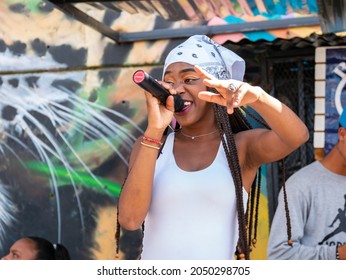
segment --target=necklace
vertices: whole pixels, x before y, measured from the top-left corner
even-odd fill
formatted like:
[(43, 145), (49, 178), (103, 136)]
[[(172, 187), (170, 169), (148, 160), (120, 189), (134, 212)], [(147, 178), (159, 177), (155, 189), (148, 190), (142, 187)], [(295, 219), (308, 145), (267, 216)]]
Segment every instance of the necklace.
[(188, 135), (182, 132), (182, 130), (180, 130), (180, 133), (184, 136), (192, 139), (193, 140), (200, 137), (207, 136), (213, 134), (219, 130), (217, 128), (216, 130), (208, 133), (199, 135), (193, 136)]

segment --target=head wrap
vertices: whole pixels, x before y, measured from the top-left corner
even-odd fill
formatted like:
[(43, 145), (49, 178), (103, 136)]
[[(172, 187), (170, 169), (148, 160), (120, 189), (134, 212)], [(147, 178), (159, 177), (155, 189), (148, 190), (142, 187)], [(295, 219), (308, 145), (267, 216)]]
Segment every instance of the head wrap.
[(170, 51), (170, 52), (166, 58), (163, 71), (163, 75), (170, 64), (177, 62), (184, 62), (193, 65), (197, 65), (218, 79), (222, 80), (229, 79), (233, 79), (242, 81), (245, 73), (245, 61), (239, 56), (230, 50), (218, 44), (205, 35), (194, 35)]
[(340, 115), (339, 122), (342, 127), (346, 128), (346, 107), (344, 107), (343, 110), (342, 114)]

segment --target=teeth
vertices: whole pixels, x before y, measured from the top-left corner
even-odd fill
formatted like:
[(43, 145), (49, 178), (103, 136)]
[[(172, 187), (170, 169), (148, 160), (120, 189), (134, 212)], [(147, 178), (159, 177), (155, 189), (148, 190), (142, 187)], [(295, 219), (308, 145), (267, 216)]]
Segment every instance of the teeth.
[(184, 101), (184, 106), (188, 106), (192, 104), (191, 103), (190, 101)]

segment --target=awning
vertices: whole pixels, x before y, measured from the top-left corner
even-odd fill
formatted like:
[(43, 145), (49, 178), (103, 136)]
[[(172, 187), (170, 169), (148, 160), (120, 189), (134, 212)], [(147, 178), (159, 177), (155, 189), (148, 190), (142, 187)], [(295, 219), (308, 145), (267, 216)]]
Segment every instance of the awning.
[[(272, 41), (277, 38), (290, 39), (297, 37), (306, 37), (313, 33), (323, 34), (320, 23), (320, 16), (318, 9), (317, 0), (295, 0), (285, 1), (263, 0), (183, 0), (170, 1), (166, 0), (148, 1), (123, 1), (101, 0), (97, 1), (75, 0), (49, 0), (58, 8), (67, 14), (95, 29), (104, 35), (112, 39), (117, 43), (156, 40), (161, 39), (184, 38), (196, 34), (205, 34), (211, 36), (218, 35), (222, 36), (220, 40), (229, 40), (237, 42), (243, 39), (248, 39), (252, 41), (263, 40)], [(155, 27), (149, 30), (145, 29), (134, 32), (130, 30), (124, 32), (113, 27), (107, 18), (118, 17), (125, 12), (130, 18), (140, 14), (155, 16), (157, 18)], [(179, 28), (172, 27), (172, 22), (181, 22), (189, 24), (179, 25)], [(332, 19), (341, 18), (337, 14)], [(326, 4), (319, 4), (320, 8)], [(337, 0), (341, 2), (346, 0)]]

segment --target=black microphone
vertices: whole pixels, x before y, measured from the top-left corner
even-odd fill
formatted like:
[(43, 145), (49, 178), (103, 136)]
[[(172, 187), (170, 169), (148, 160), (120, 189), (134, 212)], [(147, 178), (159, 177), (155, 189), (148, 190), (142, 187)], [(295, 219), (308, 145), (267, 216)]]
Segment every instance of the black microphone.
[[(163, 105), (165, 105), (167, 97), (171, 95), (169, 92), (152, 77), (149, 74), (142, 70), (138, 70), (134, 73), (133, 77), (133, 81), (145, 90), (151, 93), (154, 97), (158, 98)], [(181, 111), (184, 107), (184, 102), (180, 95), (176, 94), (171, 96), (175, 97), (174, 98), (174, 104), (175, 112), (177, 112)]]

